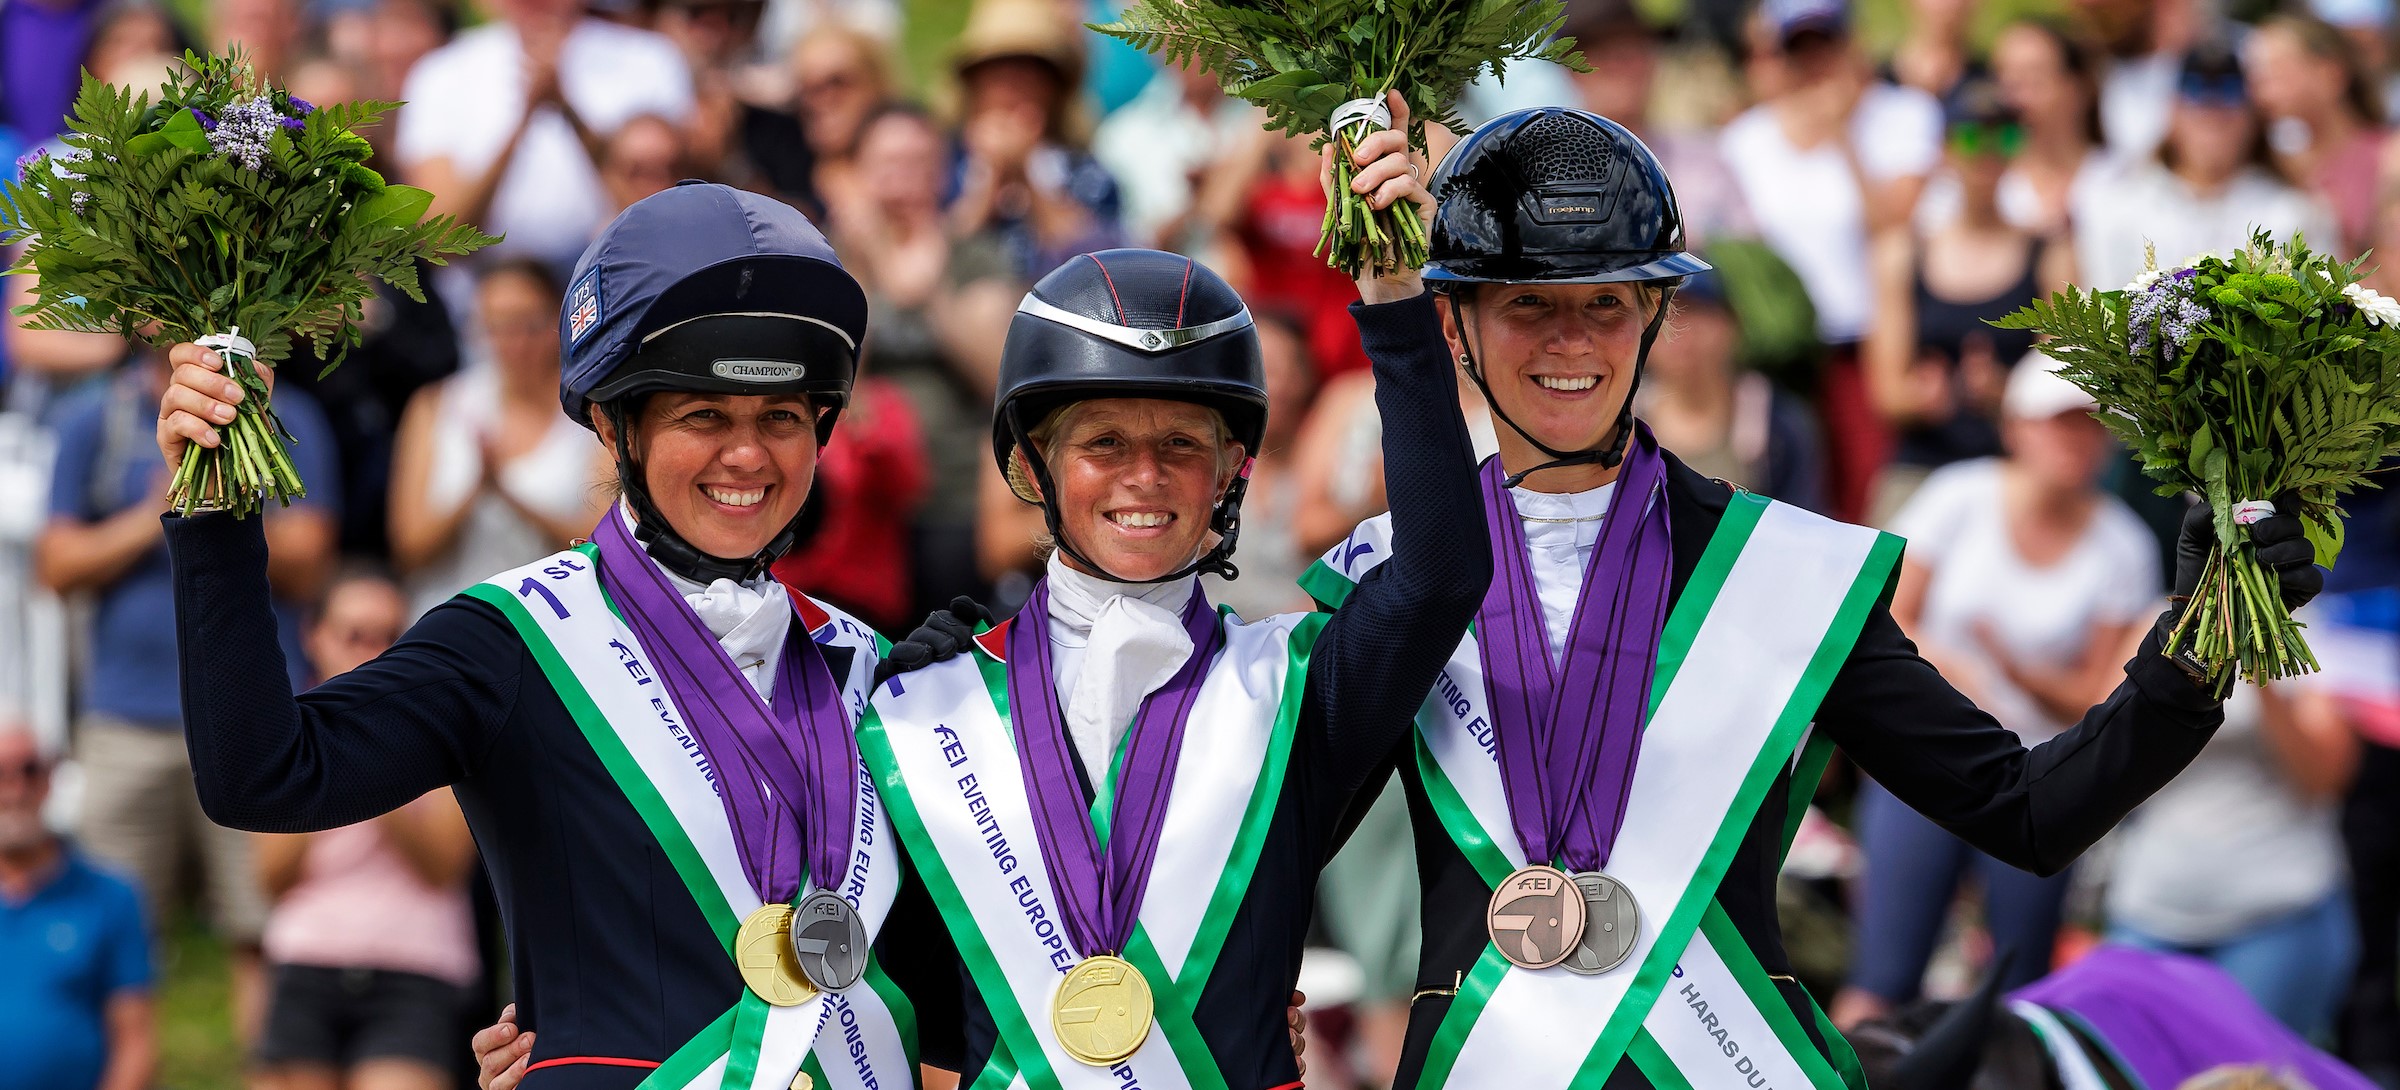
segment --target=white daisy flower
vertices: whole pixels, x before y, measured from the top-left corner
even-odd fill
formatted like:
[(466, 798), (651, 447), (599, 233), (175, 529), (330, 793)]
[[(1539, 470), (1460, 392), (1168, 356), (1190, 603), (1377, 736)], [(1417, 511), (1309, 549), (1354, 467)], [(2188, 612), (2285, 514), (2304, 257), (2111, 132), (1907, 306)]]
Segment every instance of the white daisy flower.
[(2357, 283), (2353, 283), (2344, 287), (2342, 294), (2368, 318), (2371, 323), (2384, 327), (2400, 327), (2400, 302)]

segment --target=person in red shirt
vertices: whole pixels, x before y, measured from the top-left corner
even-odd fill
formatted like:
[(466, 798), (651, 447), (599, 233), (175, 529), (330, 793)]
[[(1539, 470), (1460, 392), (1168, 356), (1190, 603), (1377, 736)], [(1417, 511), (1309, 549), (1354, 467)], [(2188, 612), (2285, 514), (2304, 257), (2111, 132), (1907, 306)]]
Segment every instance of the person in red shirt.
[(1250, 269), (1245, 294), (1252, 298), (1272, 301), (1303, 319), (1309, 357), (1315, 361), (1318, 382), (1337, 374), (1367, 368), (1368, 361), (1346, 308), (1359, 297), (1353, 282), (1316, 252), (1326, 204), (1317, 177), (1318, 161), (1304, 143), (1263, 132), (1260, 138), (1268, 143), (1261, 168), (1249, 188), (1232, 229)]
[(820, 454), (811, 505), (817, 509), (817, 526), (799, 547), (778, 560), (770, 570), (789, 587), (839, 604), (885, 632), (905, 632), (915, 616), (909, 526), (928, 486), (928, 466), (919, 424), (906, 397), (888, 381), (862, 377), (855, 386), (846, 414), (852, 426), (836, 433)]

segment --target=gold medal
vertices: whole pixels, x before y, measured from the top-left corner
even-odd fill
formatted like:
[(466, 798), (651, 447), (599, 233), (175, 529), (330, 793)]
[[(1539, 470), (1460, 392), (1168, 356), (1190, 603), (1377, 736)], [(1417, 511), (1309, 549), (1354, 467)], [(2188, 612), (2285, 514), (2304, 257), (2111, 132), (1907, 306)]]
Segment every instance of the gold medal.
[(1487, 929), (1496, 948), (1511, 963), (1525, 969), (1543, 969), (1560, 963), (1576, 950), (1586, 925), (1586, 905), (1583, 893), (1564, 873), (1552, 867), (1535, 864), (1518, 869), (1500, 883), (1487, 906)]
[(1147, 1039), (1153, 1020), (1153, 997), (1145, 978), (1132, 964), (1116, 956), (1100, 955), (1084, 959), (1063, 977), (1053, 997), (1052, 1020), (1054, 1033), (1067, 1053), (1087, 1066), (1108, 1067), (1131, 1057)]
[(749, 989), (772, 1006), (796, 1006), (815, 996), (817, 991), (801, 971), (788, 935), (795, 910), (789, 903), (767, 903), (746, 917), (737, 933), (734, 954), (738, 970)]

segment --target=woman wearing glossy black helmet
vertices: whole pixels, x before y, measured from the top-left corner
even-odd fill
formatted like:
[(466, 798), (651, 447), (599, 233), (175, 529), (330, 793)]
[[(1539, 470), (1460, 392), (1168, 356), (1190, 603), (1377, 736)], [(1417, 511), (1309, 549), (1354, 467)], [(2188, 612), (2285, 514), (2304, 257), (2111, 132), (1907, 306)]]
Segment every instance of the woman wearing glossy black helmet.
[[(1019, 498), (1044, 509), (1053, 553), (1026, 606), (956, 659), (890, 679), (862, 724), (861, 741), (969, 971), (967, 1079), (995, 1086), (1268, 1090), (1300, 1085), (1285, 1037), (1285, 1004), (1300, 962), (1318, 870), (1335, 849), (1353, 793), (1388, 756), (1484, 590), (1490, 553), (1482, 536), (1455, 532), (1477, 512), (1469, 449), (1433, 307), (1413, 273), (1364, 282), (1355, 315), (1376, 370), (1394, 534), (1408, 553), (1334, 613), (1243, 618), (1212, 609), (1195, 576), (1232, 570), (1246, 465), (1265, 431), (1266, 389), (1249, 309), (1221, 278), (1185, 257), (1153, 250), (1113, 250), (1075, 258), (1041, 280), (1021, 303), (1006, 342), (995, 407), (994, 453)], [(1377, 202), (1429, 202), (1402, 147), (1371, 176), (1398, 181)]]
[[(623, 493), (583, 544), (493, 577), (432, 610), (384, 655), (297, 698), (282, 685), (257, 520), (170, 517), (190, 741), (202, 804), (215, 821), (257, 831), (312, 831), (367, 819), (443, 785), (455, 787), (500, 895), (524, 1037), (503, 1059), (531, 1089), (905, 1087), (915, 1082), (919, 1028), (946, 1064), (957, 1019), (941, 1008), (957, 977), (921, 895), (905, 896), (887, 815), (856, 752), (852, 725), (870, 687), (880, 646), (866, 626), (774, 583), (765, 570), (798, 536), (818, 452), (847, 398), (866, 315), (864, 296), (813, 226), (791, 207), (722, 186), (686, 184), (642, 200), (619, 215), (585, 253), (560, 313), (562, 407), (614, 453)], [(239, 393), (212, 352), (182, 344), (157, 436), (170, 464), (194, 442), (212, 446)]]
[[(1659, 447), (1630, 411), (1632, 393), (1680, 282), (1707, 269), (1685, 251), (1673, 190), (1648, 151), (1618, 124), (1581, 111), (1548, 108), (1504, 114), (1462, 141), (1440, 168), (1426, 279), (1442, 291), (1448, 347), (1499, 420), (1500, 455), (1482, 467), (1485, 524), (1495, 552), (1492, 587), (1421, 712), (1412, 752), (1399, 762), (1419, 832), (1425, 928), (1417, 995), (1398, 1085), (1536, 1090), (1608, 1086), (1859, 1086), (1848, 1048), (1788, 973), (1775, 912), (1773, 876), (1833, 744), (1897, 795), (1987, 851), (2028, 869), (2056, 872), (2192, 758), (2222, 715), (2208, 689), (2147, 646), (2114, 694), (2063, 737), (2029, 752), (1918, 658), (1885, 609), (1901, 542), (1704, 478)], [(1302, 579), (1320, 602), (1340, 603), (1409, 551), (1380, 518), (1364, 524)], [(2293, 520), (2272, 518), (2252, 528), (2296, 603), (2322, 583)], [(2178, 585), (2188, 593), (2209, 528), (2187, 521)]]

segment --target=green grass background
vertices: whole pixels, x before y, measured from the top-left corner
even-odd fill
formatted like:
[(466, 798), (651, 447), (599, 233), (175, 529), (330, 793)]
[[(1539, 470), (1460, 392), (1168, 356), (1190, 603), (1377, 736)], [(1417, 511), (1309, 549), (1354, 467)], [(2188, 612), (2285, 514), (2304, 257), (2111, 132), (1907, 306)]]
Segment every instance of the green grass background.
[(188, 914), (179, 914), (163, 938), (162, 979), (158, 1000), (161, 1055), (160, 1090), (238, 1090), (243, 1086), (241, 1051), (233, 1033), (225, 946)]

